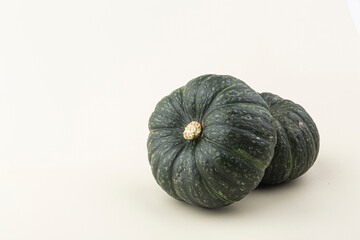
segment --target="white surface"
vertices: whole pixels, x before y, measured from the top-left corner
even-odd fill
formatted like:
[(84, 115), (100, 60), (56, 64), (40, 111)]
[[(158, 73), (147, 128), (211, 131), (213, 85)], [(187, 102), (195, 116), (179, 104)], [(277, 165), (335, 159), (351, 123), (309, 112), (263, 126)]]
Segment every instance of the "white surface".
[(348, 0), (348, 3), (351, 15), (353, 19), (355, 25), (359, 34), (360, 34), (360, 0)]
[[(360, 39), (352, 22), (346, 1), (264, 1), (139, 1), (0, 1), (0, 239), (6, 240), (157, 239), (359, 239), (360, 206), (359, 99), (358, 94), (360, 75)], [(257, 91), (270, 91), (297, 102), (305, 107), (317, 123), (321, 137), (321, 149), (317, 162), (307, 174), (292, 183), (277, 187), (256, 190), (239, 202), (222, 209), (211, 211), (189, 206), (168, 197), (157, 185), (151, 174), (146, 152), (147, 121), (157, 102), (165, 95), (194, 77), (207, 73), (229, 74), (244, 80)]]

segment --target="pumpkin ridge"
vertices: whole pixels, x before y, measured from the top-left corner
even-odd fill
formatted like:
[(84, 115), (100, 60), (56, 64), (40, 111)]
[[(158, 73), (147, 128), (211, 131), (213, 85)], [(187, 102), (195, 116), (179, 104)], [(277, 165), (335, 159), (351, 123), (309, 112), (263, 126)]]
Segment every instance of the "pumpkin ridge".
[(203, 175), (198, 166), (198, 162), (196, 157), (196, 153), (195, 149), (197, 145), (194, 148), (194, 159), (195, 165), (197, 169), (202, 182), (205, 188), (209, 194), (213, 197), (218, 199), (222, 201), (226, 204), (229, 204), (235, 202), (232, 200), (228, 199), (224, 196), (222, 196), (216, 192), (216, 190), (208, 184), (206, 182), (204, 179)]
[[(155, 151), (162, 145), (160, 144), (153, 149), (151, 149), (150, 148), (149, 153), (151, 156), (154, 152), (155, 154)], [(150, 163), (151, 167), (153, 163), (153, 159), (151, 159)]]
[(207, 105), (206, 109), (203, 109), (200, 114), (199, 116), (200, 122), (203, 118), (203, 115), (206, 114), (207, 110), (210, 109), (215, 99), (223, 92), (227, 90), (227, 89), (237, 85), (241, 85), (241, 83), (236, 83), (238, 84), (231, 85), (226, 87), (219, 91), (215, 94)]
[(185, 87), (184, 86), (180, 88), (180, 90), (179, 95), (181, 99), (180, 100), (180, 105), (182, 109), (184, 112), (185, 114), (184, 100), (183, 101), (184, 97), (184, 89)]
[(205, 118), (207, 117), (215, 111), (216, 111), (220, 109), (226, 108), (234, 106), (246, 107), (250, 107), (255, 106), (260, 108), (262, 112), (264, 109), (266, 113), (267, 112), (269, 111), (264, 107), (256, 103), (238, 102), (240, 103), (235, 103), (227, 104), (223, 105), (211, 110), (210, 112), (205, 114), (203, 120), (207, 119)]
[(184, 88), (186, 87), (182, 87), (180, 88), (180, 92), (179, 94), (181, 99), (179, 100), (181, 101), (180, 104), (182, 111), (184, 115), (184, 119), (183, 128), (189, 123), (192, 122), (192, 118), (191, 114), (188, 113), (185, 108), (184, 103)]
[[(286, 141), (289, 149), (290, 155), (289, 164), (290, 162), (290, 169), (287, 173), (284, 178), (286, 182), (289, 178), (290, 178), (294, 170), (295, 164), (294, 155), (293, 157), (293, 152), (289, 139), (289, 135), (285, 128), (284, 128), (280, 122), (279, 121), (279, 126), (281, 127), (284, 132), (286, 136)], [(278, 121), (277, 118), (276, 121)]]
[[(157, 111), (155, 115), (155, 111), (154, 111), (150, 118), (153, 118), (160, 117), (164, 119), (169, 119), (169, 117), (173, 119), (171, 120), (174, 120), (173, 123), (175, 123), (175, 125), (183, 125), (184, 119), (180, 117), (175, 117), (175, 120), (174, 118), (173, 115), (169, 114), (170, 113), (165, 113)], [(148, 127), (150, 131), (154, 129), (161, 129), (165, 128), (172, 129), (176, 128), (176, 126), (164, 127), (165, 126), (158, 127), (160, 126), (150, 126), (150, 123)]]
[[(283, 110), (287, 111), (288, 110), (288, 106), (285, 106), (287, 105), (283, 103), (287, 100), (282, 98), (281, 98), (277, 100), (274, 102), (270, 102), (272, 103), (268, 104), (270, 111), (271, 114), (276, 114), (278, 112), (285, 111)], [(292, 101), (288, 100), (288, 102), (294, 104)]]
[[(151, 154), (155, 153), (158, 149), (159, 148), (163, 146), (160, 144), (159, 145), (155, 147), (155, 148), (150, 151), (150, 155)], [(176, 146), (182, 144), (180, 143), (179, 144), (175, 144), (172, 146)], [(176, 141), (172, 141), (175, 143), (176, 143)]]
[[(297, 115), (302, 121), (305, 125), (306, 127), (309, 131), (312, 137), (312, 140), (314, 144), (315, 148), (315, 152), (319, 152), (317, 151), (319, 146), (318, 145), (315, 140), (316, 138), (313, 132), (309, 126), (308, 120), (304, 120), (306, 119), (302, 117), (298, 112), (294, 111), (292, 112)], [(313, 121), (309, 115), (310, 119), (309, 120)], [(318, 154), (315, 154), (315, 160), (317, 156), (316, 155)]]
[[(156, 138), (152, 140), (154, 142), (162, 138), (167, 138), (168, 136), (170, 140), (173, 136), (169, 135), (165, 135), (167, 136), (164, 136), (160, 138)], [(155, 152), (158, 148), (162, 146), (160, 143), (158, 146), (157, 146), (153, 149), (151, 149), (150, 153), (153, 152)], [(172, 142), (176, 142), (180, 140), (175, 140)], [(148, 143), (149, 145), (149, 142)], [(179, 143), (180, 145), (180, 142)]]
[[(170, 171), (168, 172), (171, 174), (169, 179), (170, 185), (171, 189), (169, 190), (171, 194), (172, 193), (177, 196), (173, 185), (172, 178), (172, 169), (174, 160), (178, 157), (177, 156), (182, 152), (183, 149), (181, 148), (175, 155), (174, 153), (173, 159), (174, 159), (169, 167)], [(159, 181), (160, 177), (160, 170), (159, 166), (161, 163), (162, 158), (165, 157), (166, 154), (165, 153), (167, 153), (173, 148), (169, 148), (167, 152), (164, 153), (164, 154), (158, 161), (156, 165), (155, 163), (155, 167), (157, 167), (157, 171), (156, 180)], [(178, 144), (176, 145), (180, 145), (182, 144)], [(160, 184), (159, 184), (160, 186), (162, 185)]]
[(173, 167), (179, 156), (184, 150), (187, 146), (188, 145), (183, 145), (174, 158), (170, 166), (170, 170), (169, 172), (170, 174), (171, 184), (170, 184), (173, 191), (174, 191), (174, 195), (175, 195), (183, 201), (185, 201), (183, 196), (177, 192), (174, 185), (175, 183), (174, 184), (175, 178), (174, 180), (173, 174), (174, 170)]
[[(176, 141), (167, 141), (167, 143), (172, 143), (172, 146), (166, 149), (165, 152), (166, 153), (172, 149), (174, 147), (178, 147), (176, 146), (182, 145), (182, 143), (178, 141), (174, 140)], [(149, 152), (151, 155), (156, 153), (156, 152), (158, 149), (159, 148), (164, 146), (161, 144), (159, 144), (159, 145), (149, 151)], [(152, 160), (151, 165), (151, 167), (154, 163)], [(164, 155), (166, 155), (165, 153)]]
[[(184, 88), (184, 92), (186, 90), (185, 88), (189, 87), (189, 83), (191, 84), (195, 84), (197, 83), (195, 93), (194, 101), (194, 105), (197, 106), (196, 104), (197, 102), (197, 95), (199, 86), (205, 82), (212, 79), (212, 78), (217, 76), (218, 75), (210, 74), (206, 74), (204, 75), (197, 77), (199, 78), (194, 79), (187, 83), (183, 88)], [(196, 108), (194, 113), (191, 111), (195, 109), (187, 109), (184, 104), (184, 111), (187, 112), (190, 116), (190, 120), (193, 121), (200, 121), (200, 119), (197, 119), (197, 117)], [(184, 102), (184, 98), (183, 100), (184, 95), (182, 91), (182, 98), (183, 104)], [(195, 82), (196, 79), (197, 79), (197, 82)], [(194, 87), (193, 85), (192, 87)], [(188, 98), (187, 100), (189, 100)]]
[(294, 167), (296, 171), (292, 173), (292, 177), (295, 178), (301, 175), (307, 171), (313, 159), (313, 156), (316, 150), (310, 143), (306, 141), (306, 137), (312, 138), (312, 135), (308, 132), (306, 128), (300, 128), (298, 123), (302, 120), (299, 119), (297, 113), (296, 115), (292, 109), (288, 114), (284, 114), (283, 118), (285, 122), (289, 122), (291, 127), (287, 127), (287, 125), (283, 126), (288, 130), (289, 135), (291, 136), (290, 141), (292, 145), (294, 151), (295, 161), (295, 167)]
[(183, 111), (180, 113), (179, 114), (178, 108), (175, 107), (173, 100), (173, 98), (170, 98), (170, 101), (169, 101), (172, 107), (176, 110), (176, 114), (178, 115), (180, 119), (182, 119), (185, 124), (186, 119), (185, 121), (186, 116), (185, 112), (182, 107), (181, 108), (181, 104), (178, 105), (180, 105), (180, 109), (182, 109)]
[[(242, 129), (238, 127), (234, 126), (225, 126), (230, 129), (232, 129), (240, 132), (247, 133), (253, 137), (258, 138), (259, 138), (265, 142), (271, 145), (274, 144), (271, 141), (261, 136), (259, 136), (255, 134), (249, 129)], [(210, 124), (212, 125), (207, 125), (207, 127), (218, 126), (224, 126), (226, 125), (220, 124)]]
[(196, 153), (195, 149), (197, 145), (195, 145), (194, 148), (193, 153), (194, 151), (194, 163), (197, 170), (199, 174), (199, 176), (204, 187), (211, 197), (212, 196), (213, 198), (217, 198), (217, 199), (222, 201), (226, 204), (229, 203), (229, 204), (233, 202), (233, 201), (227, 199), (222, 197), (218, 194), (217, 193), (212, 187), (208, 185), (204, 179), (204, 178), (200, 170), (199, 171), (198, 162), (196, 157)]
[(206, 190), (208, 191), (210, 195), (217, 199), (222, 201), (226, 204), (230, 204), (234, 202), (233, 200), (230, 200), (225, 197), (226, 196), (221, 196), (220, 194), (216, 193), (216, 191), (209, 185), (205, 182), (203, 178), (202, 177), (202, 181)]
[[(203, 177), (202, 178), (202, 174), (201, 176), (201, 181), (204, 187), (209, 194), (209, 195), (215, 199), (220, 199), (218, 200), (224, 201), (218, 197), (209, 187), (206, 183)], [(198, 173), (200, 174), (202, 173)]]
[(292, 113), (294, 113), (301, 121), (303, 123), (310, 134), (311, 135), (310, 140), (313, 144), (306, 144), (307, 148), (307, 149), (312, 148), (308, 153), (311, 153), (312, 151), (311, 158), (309, 158), (310, 162), (308, 164), (307, 169), (308, 169), (312, 166), (315, 161), (317, 153), (316, 145), (314, 136), (311, 130), (308, 126), (308, 125), (301, 116), (297, 112), (293, 111)]
[[(205, 139), (212, 144), (216, 146), (226, 150), (231, 153), (239, 157), (244, 164), (251, 168), (252, 167), (254, 166), (255, 167), (260, 170), (263, 171), (266, 169), (267, 165), (264, 164), (260, 161), (255, 160), (253, 157), (249, 156), (243, 156), (245, 155), (249, 155), (246, 151), (241, 149), (241, 151), (235, 150), (230, 149), (226, 147), (221, 144), (217, 143), (210, 139), (204, 136)], [(250, 163), (254, 165), (252, 166), (250, 164)], [(252, 159), (254, 160), (251, 160)]]
[[(234, 183), (233, 185), (241, 186), (240, 185), (242, 184), (237, 182), (231, 177), (229, 177), (229, 174), (224, 170), (222, 168), (218, 163), (219, 162), (215, 162), (212, 164), (216, 165), (218, 171), (222, 174), (225, 179), (229, 180), (229, 181)], [(203, 140), (205, 141), (209, 141), (209, 139), (207, 138), (205, 139)], [(248, 164), (244, 163), (246, 165), (249, 167), (251, 167)], [(239, 156), (236, 156), (236, 158), (239, 158)], [(212, 146), (215, 148), (216, 148), (216, 146)], [(211, 139), (210, 141), (212, 141)], [(233, 154), (232, 152), (231, 154)], [(242, 160), (241, 162), (243, 162)]]
[[(268, 106), (269, 108), (269, 109), (274, 105), (280, 102), (284, 99), (277, 95), (275, 95), (271, 93), (267, 92), (262, 92), (264, 93), (258, 93), (262, 98)], [(270, 102), (268, 104), (268, 101), (272, 101)], [(271, 96), (274, 95), (273, 97)]]
[[(176, 104), (180, 104), (179, 105), (183, 115), (182, 118), (183, 120), (183, 124), (184, 126), (187, 122), (191, 122), (191, 117), (189, 117), (185, 109), (183, 102), (184, 101), (183, 98), (184, 96), (183, 95), (184, 87), (181, 87), (179, 91), (180, 102)], [(172, 98), (171, 100), (171, 104), (174, 105), (173, 100)]]
[(315, 143), (314, 139), (315, 139), (313, 132), (311, 130), (308, 125), (309, 125), (303, 116), (301, 116), (298, 112), (294, 111), (291, 113), (295, 114), (301, 121), (303, 125), (304, 124), (306, 128), (310, 132), (312, 141), (314, 142), (314, 146), (316, 146)]

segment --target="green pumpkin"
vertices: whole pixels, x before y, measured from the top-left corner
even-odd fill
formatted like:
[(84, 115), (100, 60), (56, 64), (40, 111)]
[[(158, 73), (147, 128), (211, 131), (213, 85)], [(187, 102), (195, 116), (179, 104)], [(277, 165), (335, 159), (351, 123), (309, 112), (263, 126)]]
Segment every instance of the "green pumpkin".
[(271, 163), (265, 172), (262, 183), (267, 184), (277, 184), (290, 181), (304, 174), (314, 163), (317, 157), (319, 150), (319, 134), (316, 125), (310, 116), (303, 107), (289, 100), (283, 99), (280, 97), (271, 93), (261, 93), (261, 97), (265, 100), (269, 107), (271, 113), (274, 118), (274, 124), (277, 130), (277, 143), (275, 149), (275, 153)]
[(217, 75), (204, 75), (190, 81), (187, 85), (176, 90), (161, 100), (157, 105), (149, 120), (149, 128), (150, 132), (147, 143), (148, 157), (152, 170), (153, 175), (161, 188), (174, 198), (191, 204), (208, 208), (216, 208), (228, 205), (241, 199), (245, 196), (259, 184), (273, 156), (276, 142), (276, 130), (272, 123), (272, 119), (267, 105), (260, 95), (242, 81), (231, 76)]

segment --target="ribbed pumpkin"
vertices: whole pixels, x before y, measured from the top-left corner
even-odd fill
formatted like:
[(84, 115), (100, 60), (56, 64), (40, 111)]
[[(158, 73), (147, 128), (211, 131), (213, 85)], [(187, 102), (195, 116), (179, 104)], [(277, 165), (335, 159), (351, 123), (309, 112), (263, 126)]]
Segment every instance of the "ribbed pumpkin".
[(310, 116), (303, 107), (289, 100), (284, 99), (272, 93), (261, 93), (261, 97), (265, 100), (269, 107), (271, 113), (274, 118), (274, 124), (277, 130), (277, 143), (275, 149), (275, 153), (271, 163), (265, 172), (262, 183), (267, 184), (277, 184), (290, 181), (304, 174), (314, 163), (317, 157), (319, 150), (319, 134), (316, 125)]
[(150, 132), (147, 144), (149, 161), (156, 181), (168, 194), (176, 199), (195, 205), (210, 208), (223, 207), (241, 199), (245, 196), (259, 184), (273, 156), (276, 142), (276, 130), (272, 123), (272, 119), (266, 103), (258, 94), (242, 81), (231, 76), (219, 75), (204, 75), (191, 80), (187, 85), (176, 90), (161, 100), (157, 105), (149, 120), (149, 128)]

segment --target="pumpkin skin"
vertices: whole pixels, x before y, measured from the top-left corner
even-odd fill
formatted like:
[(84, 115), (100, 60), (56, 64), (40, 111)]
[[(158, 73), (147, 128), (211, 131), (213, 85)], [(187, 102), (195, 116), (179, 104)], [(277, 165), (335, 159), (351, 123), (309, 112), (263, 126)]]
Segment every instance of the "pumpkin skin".
[(277, 130), (277, 142), (273, 159), (266, 171), (261, 183), (266, 184), (276, 184), (288, 182), (304, 174), (314, 163), (317, 157), (319, 150), (319, 134), (316, 125), (310, 116), (303, 107), (289, 100), (284, 99), (272, 93), (261, 93), (261, 97), (265, 100), (269, 107), (271, 113), (274, 118), (274, 124)]
[[(224, 75), (203, 75), (192, 80), (185, 86), (178, 89), (162, 99), (157, 105), (149, 120), (148, 126), (150, 131), (147, 144), (149, 162), (151, 166), (153, 175), (159, 185), (172, 197), (190, 204), (208, 208), (216, 208), (226, 206), (241, 199), (245, 196), (259, 184), (273, 156), (276, 142), (276, 130), (272, 123), (272, 119), (267, 105), (260, 95), (242, 81), (233, 77)], [(202, 128), (201, 132), (198, 137), (191, 140), (185, 138), (188, 125), (195, 122)]]

